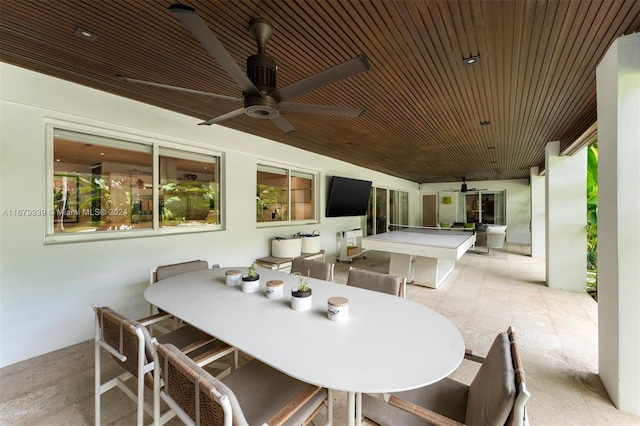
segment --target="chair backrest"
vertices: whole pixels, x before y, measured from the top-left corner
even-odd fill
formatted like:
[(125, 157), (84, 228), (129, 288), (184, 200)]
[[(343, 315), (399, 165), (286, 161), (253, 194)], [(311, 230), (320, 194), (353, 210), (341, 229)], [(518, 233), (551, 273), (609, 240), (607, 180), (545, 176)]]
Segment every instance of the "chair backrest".
[(154, 283), (161, 280), (177, 275), (189, 272), (200, 270), (208, 269), (208, 262), (205, 260), (195, 260), (179, 263), (159, 266), (151, 269), (150, 272), (150, 283)]
[(353, 268), (350, 268), (347, 280), (347, 285), (385, 293), (396, 296), (400, 296), (401, 282), (400, 278), (390, 275), (376, 272)]
[(300, 258), (294, 258), (292, 262), (291, 273), (299, 273), (304, 276), (308, 276), (312, 278), (320, 279), (333, 282), (333, 264), (319, 261)]
[[(517, 350), (513, 329), (509, 328), (507, 332), (500, 333), (494, 341), (482, 365), (469, 388), (465, 420), (465, 424), (493, 424), (497, 425), (510, 424), (521, 424), (525, 416), (524, 405), (529, 396), (524, 383), (524, 373)], [(515, 409), (517, 399), (520, 407)], [(519, 421), (515, 420), (517, 416), (521, 416)]]
[[(100, 343), (113, 357), (119, 363), (130, 373), (135, 377), (138, 377), (139, 366), (147, 367), (153, 360), (153, 348), (150, 335), (145, 327), (136, 321), (131, 320), (108, 307), (102, 307), (94, 306), (96, 317), (96, 338)], [(148, 371), (145, 375), (145, 385), (152, 387), (152, 374)]]
[(189, 420), (197, 425), (218, 426), (229, 424), (240, 425), (247, 424), (235, 395), (225, 384), (216, 379), (171, 344), (157, 344), (157, 357), (159, 370), (162, 374), (164, 399), (177, 413), (186, 424)]
[(492, 248), (502, 248), (504, 244), (506, 236), (506, 232), (486, 232), (486, 243), (487, 247)]
[(530, 394), (527, 389), (526, 385), (525, 374), (519, 352), (514, 329), (510, 326), (507, 332), (511, 345), (511, 352), (515, 376), (515, 381), (517, 394), (515, 403), (508, 420), (507, 424), (512, 425), (520, 426), (524, 424), (528, 424), (526, 409), (526, 403), (530, 397)]

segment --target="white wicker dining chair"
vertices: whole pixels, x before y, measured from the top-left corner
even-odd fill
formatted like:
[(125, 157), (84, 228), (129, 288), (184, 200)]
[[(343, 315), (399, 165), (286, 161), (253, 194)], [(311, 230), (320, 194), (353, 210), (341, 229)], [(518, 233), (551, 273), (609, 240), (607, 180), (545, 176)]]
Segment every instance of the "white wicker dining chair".
[(307, 425), (326, 406), (328, 423), (331, 424), (333, 411), (331, 393), (326, 389), (304, 383), (256, 360), (250, 361), (221, 380), (216, 379), (183, 354), (173, 345), (156, 344), (156, 362), (159, 367), (155, 372), (154, 403), (156, 410), (155, 418), (158, 425), (160, 416), (159, 409), (161, 399), (171, 407), (186, 425), (220, 426), (227, 425)]
[[(151, 343), (151, 337), (146, 327), (153, 323), (167, 318), (169, 314), (160, 314), (137, 321), (132, 320), (107, 307), (93, 305), (95, 316), (95, 424), (100, 426), (101, 416), (101, 395), (115, 387), (121, 390), (137, 404), (137, 425), (143, 425), (144, 412), (153, 417), (153, 409), (144, 399), (145, 385), (153, 390), (154, 349)], [(219, 340), (189, 325), (186, 325), (157, 338), (161, 342), (173, 344), (200, 365), (207, 365), (233, 352), (234, 348)], [(102, 383), (101, 352), (104, 348), (125, 371), (121, 374)], [(162, 424), (174, 415), (168, 412), (162, 416)], [(135, 377), (135, 387), (130, 387), (128, 381)], [(229, 374), (230, 368), (223, 370), (220, 376)]]

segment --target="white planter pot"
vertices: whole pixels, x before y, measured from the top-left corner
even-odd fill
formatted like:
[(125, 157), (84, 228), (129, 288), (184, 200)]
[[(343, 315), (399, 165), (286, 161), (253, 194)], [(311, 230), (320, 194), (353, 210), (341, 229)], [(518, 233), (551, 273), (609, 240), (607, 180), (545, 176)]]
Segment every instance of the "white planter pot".
[(316, 236), (303, 236), (301, 239), (302, 243), (301, 244), (301, 249), (302, 253), (318, 253), (321, 249), (320, 240), (320, 236), (318, 235)]
[(242, 279), (242, 291), (246, 293), (254, 293), (259, 291), (260, 282), (259, 280), (259, 276), (255, 279), (247, 280), (247, 276), (243, 276)]
[(292, 258), (297, 257), (301, 255), (301, 251), (302, 241), (300, 238), (294, 238), (292, 239), (285, 239), (279, 240), (273, 239), (271, 246), (272, 256), (280, 258)]
[(312, 303), (312, 299), (311, 290), (309, 290), (309, 294), (303, 297), (295, 296), (292, 289), (291, 304), (291, 309), (298, 311), (305, 311), (311, 309)]

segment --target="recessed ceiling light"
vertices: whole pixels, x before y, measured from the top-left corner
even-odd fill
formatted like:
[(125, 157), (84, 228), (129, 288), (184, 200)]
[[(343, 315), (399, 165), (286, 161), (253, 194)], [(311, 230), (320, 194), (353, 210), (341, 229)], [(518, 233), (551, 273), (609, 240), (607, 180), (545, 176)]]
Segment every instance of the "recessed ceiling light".
[(495, 149), (495, 146), (488, 146), (487, 149), (492, 150), (490, 149)]
[(481, 126), (485, 126), (490, 124), (490, 121), (488, 121), (484, 120), (486, 121), (481, 121), (480, 124)]
[(100, 152), (100, 155), (103, 156), (105, 155), (104, 152)]
[(56, 162), (60, 162), (60, 159), (56, 159)]
[(351, 142), (346, 142), (347, 147), (348, 146), (352, 146), (354, 144)]
[(94, 42), (97, 40), (98, 36), (95, 34), (87, 30), (80, 28), (81, 27), (76, 27), (74, 34), (84, 39)]
[(464, 65), (468, 66), (471, 65), (478, 63), (480, 60), (480, 56), (478, 55), (467, 58), (464, 58), (463, 61)]

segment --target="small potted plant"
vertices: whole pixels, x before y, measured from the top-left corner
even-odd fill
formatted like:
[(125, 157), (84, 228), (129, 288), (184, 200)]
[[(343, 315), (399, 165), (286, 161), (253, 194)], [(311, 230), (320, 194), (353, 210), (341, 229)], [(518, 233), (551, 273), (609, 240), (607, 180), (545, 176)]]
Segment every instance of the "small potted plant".
[(297, 311), (301, 311), (310, 310), (312, 303), (312, 290), (308, 286), (309, 275), (305, 276), (299, 273), (293, 273), (299, 276), (299, 283), (297, 287), (292, 289), (291, 308)]
[(253, 293), (259, 291), (259, 287), (260, 283), (259, 281), (260, 277), (255, 268), (255, 264), (248, 267), (247, 274), (242, 276), (242, 291), (246, 293)]

